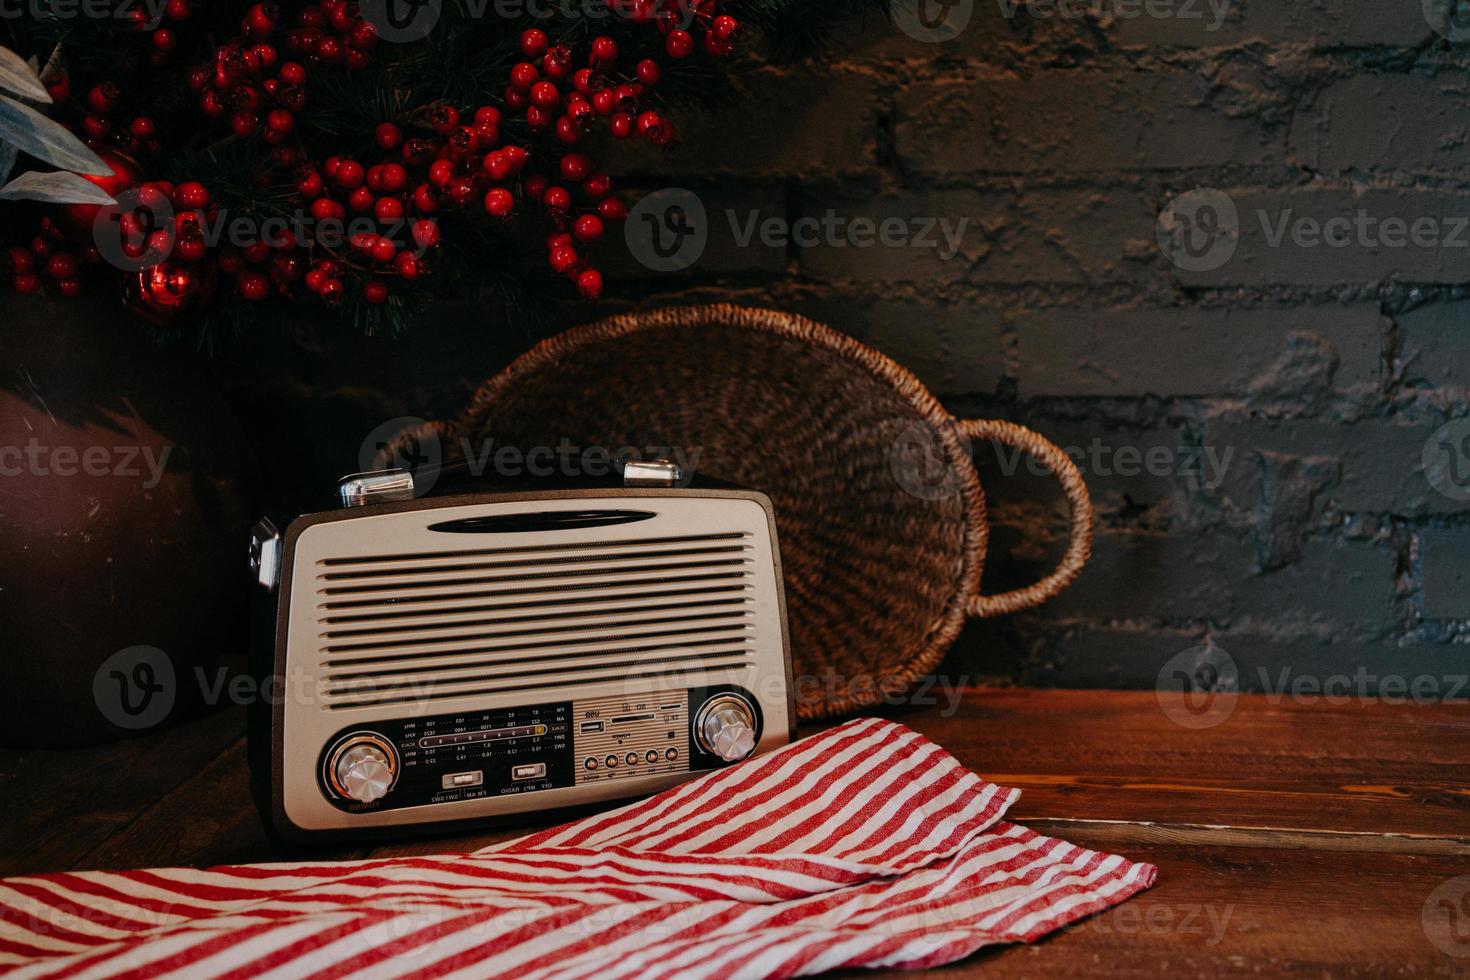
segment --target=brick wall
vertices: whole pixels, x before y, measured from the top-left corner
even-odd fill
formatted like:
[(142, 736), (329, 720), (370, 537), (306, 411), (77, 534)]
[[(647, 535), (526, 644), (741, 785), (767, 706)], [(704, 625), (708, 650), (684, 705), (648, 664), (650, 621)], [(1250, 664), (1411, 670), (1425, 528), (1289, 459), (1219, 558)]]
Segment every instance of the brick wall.
[[(1454, 219), (1470, 216), (1470, 46), (1434, 31), (1419, 0), (1119, 1), (1074, 17), (1047, 4), (1006, 14), (1003, 0), (979, 0), (964, 31), (946, 43), (923, 43), (877, 21), (843, 33), (820, 64), (759, 70), (742, 105), (685, 126), (685, 143), (671, 156), (649, 150), (619, 168), (636, 172), (635, 194), (680, 186), (698, 195), (711, 218), (703, 257), (684, 272), (653, 275), (631, 258), (609, 262), (610, 307), (723, 299), (795, 309), (850, 332), (913, 368), (956, 413), (1014, 418), (1077, 450), (1101, 516), (1092, 566), (1070, 592), (1044, 610), (970, 628), (948, 663), (952, 672), (1048, 684), (1151, 686), (1171, 655), (1208, 639), (1235, 657), (1244, 686), (1258, 688), (1281, 671), (1381, 675), (1449, 677), (1470, 671), (1470, 429), (1444, 426), (1470, 412), (1470, 231)], [(290, 386), (346, 431), (400, 413), (450, 412), (467, 393), (466, 362), (492, 370), (531, 339), (511, 333), (488, 337), (474, 312), (448, 305), (432, 352), (389, 364), (355, 340), (346, 352), (306, 352)], [(992, 590), (1020, 584), (1046, 568), (1060, 550), (1058, 497), (1047, 481), (981, 450), (978, 458), (999, 526), (986, 582)], [(739, 242), (738, 223), (749, 217), (966, 220), (951, 256), (933, 248)], [(1223, 262), (1163, 248), (1160, 218), (1178, 194), (1205, 189), (1235, 209), (1239, 223)], [(272, 402), (270, 386), (252, 393), (257, 406)]]

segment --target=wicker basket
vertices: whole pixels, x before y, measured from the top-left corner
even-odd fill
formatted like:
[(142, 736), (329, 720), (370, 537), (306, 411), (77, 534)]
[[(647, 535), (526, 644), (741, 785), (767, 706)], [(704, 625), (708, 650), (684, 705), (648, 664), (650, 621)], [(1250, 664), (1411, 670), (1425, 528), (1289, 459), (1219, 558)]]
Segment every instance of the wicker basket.
[[(1057, 594), (1075, 578), (1090, 553), (1093, 513), (1084, 482), (1067, 454), (1035, 433), (1006, 421), (954, 420), (912, 374), (886, 357), (816, 322), (784, 313), (723, 305), (677, 308), (620, 316), (568, 331), (539, 345), (482, 386), (458, 421), (432, 425), (447, 450), (463, 439), (524, 447), (570, 444), (610, 448), (671, 446), (700, 453), (696, 468), (702, 474), (766, 491), (776, 505), (787, 593), (799, 717), (810, 719), (853, 711), (902, 694), (939, 663), (968, 616), (992, 616), (1032, 607)], [(980, 438), (999, 441), (1035, 456), (1058, 477), (1070, 506), (1070, 541), (1057, 570), (1029, 587), (991, 596), (978, 594), (988, 535), (984, 496), (967, 445)]]

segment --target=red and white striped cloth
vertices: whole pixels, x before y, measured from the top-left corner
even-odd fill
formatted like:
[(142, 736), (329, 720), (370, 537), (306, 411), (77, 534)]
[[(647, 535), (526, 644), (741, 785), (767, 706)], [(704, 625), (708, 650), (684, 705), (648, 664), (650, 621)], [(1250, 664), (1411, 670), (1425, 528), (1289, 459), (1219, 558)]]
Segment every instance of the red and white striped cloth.
[(985, 782), (929, 740), (894, 722), (860, 719), (634, 804), (471, 854), (361, 861), (38, 875), (0, 880), (0, 968), (14, 976), (355, 977), (786, 977), (845, 967), (925, 967), (957, 960), (990, 943), (1029, 941), (1147, 888), (1156, 869), (1045, 837), (1000, 818), (1020, 792)]

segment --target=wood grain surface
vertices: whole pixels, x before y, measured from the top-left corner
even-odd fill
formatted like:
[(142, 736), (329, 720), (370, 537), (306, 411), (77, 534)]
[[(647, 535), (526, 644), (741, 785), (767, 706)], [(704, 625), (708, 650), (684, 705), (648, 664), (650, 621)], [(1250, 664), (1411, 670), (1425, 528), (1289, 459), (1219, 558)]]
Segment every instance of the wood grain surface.
[[(1042, 832), (1158, 864), (1159, 884), (1128, 902), (1031, 946), (987, 951), (937, 973), (948, 976), (1003, 972), (1007, 977), (1245, 976), (1470, 976), (1470, 703), (1333, 705), (1244, 696), (1202, 728), (1184, 728), (1155, 693), (972, 688), (934, 706), (887, 713), (943, 745), (969, 767), (996, 782), (1024, 790), (1010, 816)], [(0, 876), (58, 870), (258, 861), (281, 857), (268, 843), (250, 798), (241, 712), (223, 711), (165, 731), (99, 749), (0, 751)], [(562, 821), (565, 813), (461, 838), (423, 838), (375, 848), (314, 852), (321, 857), (382, 856), (468, 850)]]

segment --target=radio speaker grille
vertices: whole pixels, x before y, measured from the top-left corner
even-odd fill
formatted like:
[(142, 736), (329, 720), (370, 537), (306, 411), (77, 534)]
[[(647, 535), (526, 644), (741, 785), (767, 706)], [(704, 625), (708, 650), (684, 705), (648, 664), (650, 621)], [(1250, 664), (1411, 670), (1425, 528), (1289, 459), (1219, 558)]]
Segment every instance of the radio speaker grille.
[(324, 705), (331, 710), (515, 691), (572, 687), (592, 681), (667, 675), (683, 676), (748, 665), (754, 654), (754, 551), (747, 532), (637, 538), (592, 543), (434, 551), (320, 559), (315, 564), (315, 612)]

